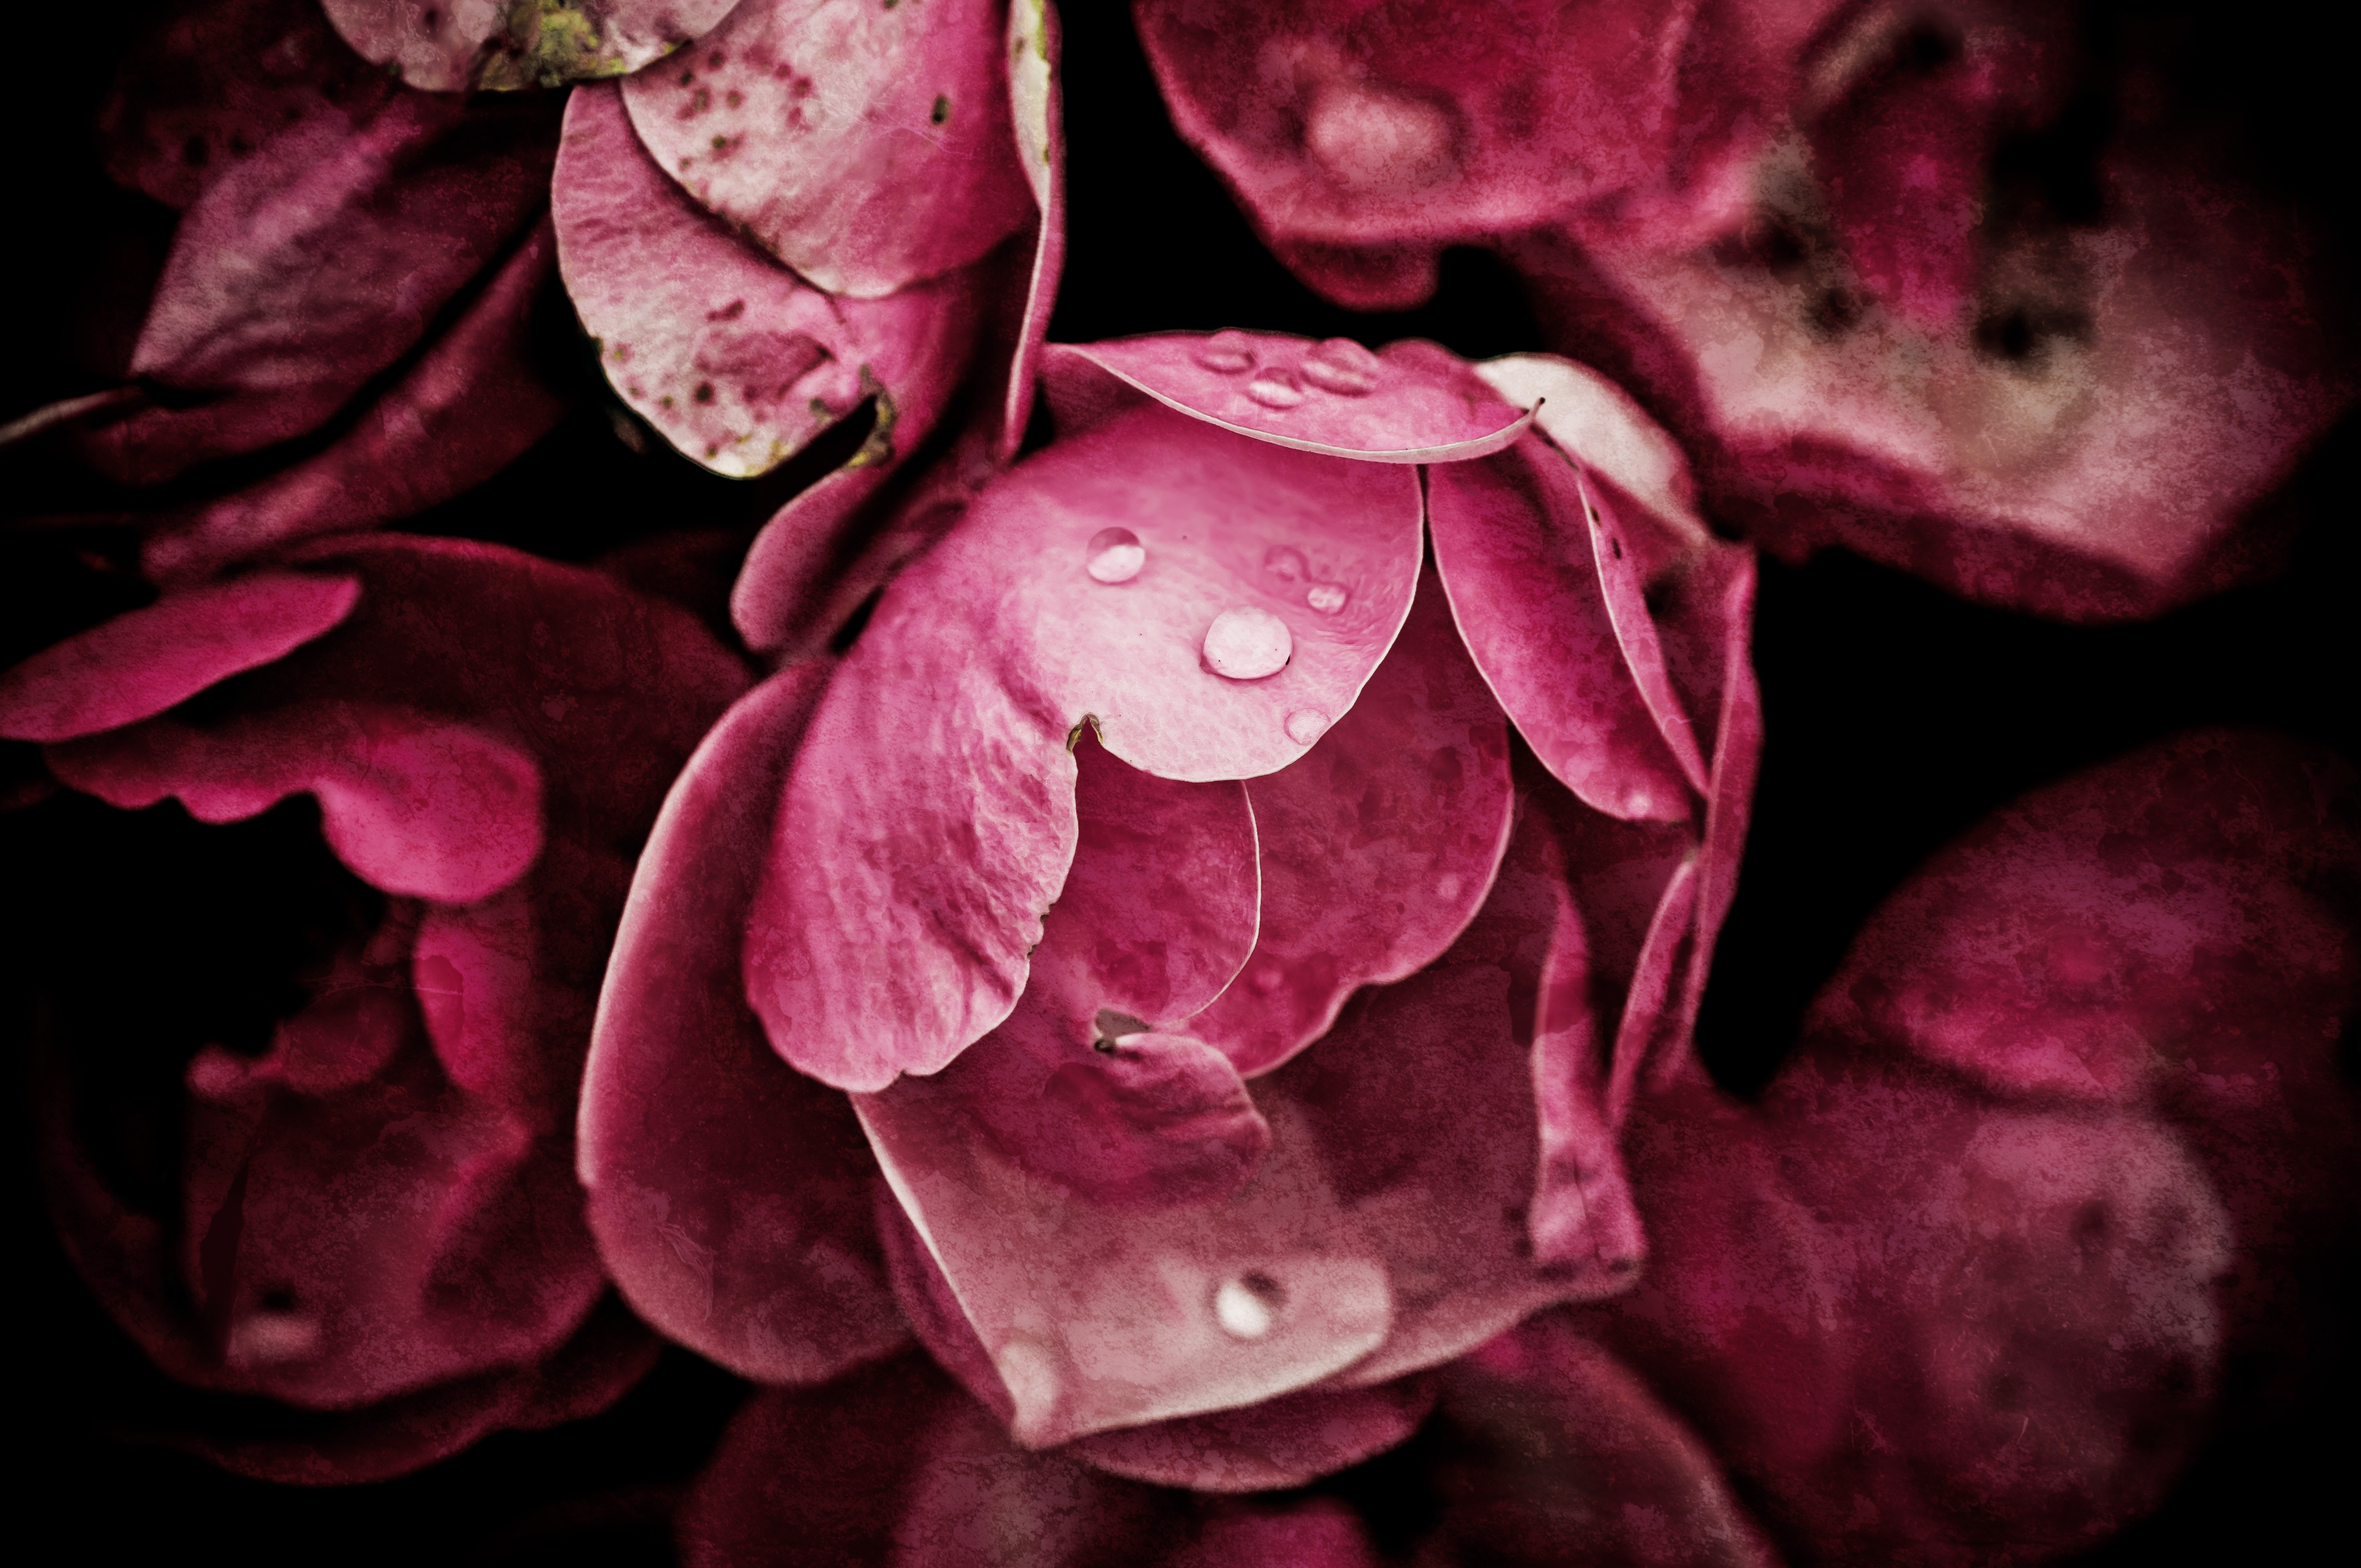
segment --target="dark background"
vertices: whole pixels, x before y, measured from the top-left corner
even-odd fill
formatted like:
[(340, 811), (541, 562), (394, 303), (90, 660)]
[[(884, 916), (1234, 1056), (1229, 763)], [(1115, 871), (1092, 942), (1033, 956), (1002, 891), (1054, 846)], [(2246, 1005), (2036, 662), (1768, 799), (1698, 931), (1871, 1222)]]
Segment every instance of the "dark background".
[[(1701, 1023), (1701, 1048), (1726, 1084), (1749, 1091), (1773, 1070), (1801, 1012), (1869, 911), (1926, 854), (1979, 816), (2040, 782), (2191, 724), (2250, 721), (2312, 736), (2361, 760), (2356, 718), (2356, 423), (2350, 419), (2312, 456), (2291, 489), (2309, 520), (2291, 574), (2136, 628), (2074, 630), (1973, 608), (1838, 552), (1799, 569), (1764, 563), (1755, 647), (1770, 734), (1750, 850)], [(314, 1493), (246, 1483), (170, 1453), (110, 1442), (91, 1420), (148, 1373), (65, 1267), (32, 1187), (18, 1076), (11, 1072), (5, 1215), (17, 1326), (10, 1364), (21, 1561), (167, 1563), (221, 1554), (241, 1562), (659, 1563), (669, 1560), (664, 1512), (745, 1391), (743, 1384), (679, 1351), (609, 1414), (549, 1433), (498, 1436), (423, 1475), (379, 1486)], [(1068, 340), (1229, 324), (1381, 342), (1415, 334), (1476, 357), (1541, 346), (1514, 279), (1481, 253), (1453, 252), (1434, 303), (1405, 315), (1359, 316), (1320, 302), (1262, 250), (1216, 181), (1172, 135), (1120, 5), (1083, 0), (1066, 16), (1071, 247), (1052, 334)], [(11, 282), (0, 418), (106, 383), (123, 362), (172, 215), (99, 177), (89, 126), (125, 37), (148, 5), (115, 0), (12, 13), (4, 181)], [(2308, 9), (2110, 6), (2181, 40), (2175, 86), (2186, 106), (2235, 127), (2254, 179), (2311, 206), (2351, 258), (2349, 50), (2297, 25)], [(591, 385), (582, 411), (498, 481), (412, 526), (489, 537), (577, 560), (686, 521), (746, 532), (776, 504), (779, 483), (719, 481), (664, 452), (631, 452)], [(2334, 1558), (2354, 1487), (2354, 1378), (2327, 1382), (2307, 1423), (2210, 1450), (2164, 1513), (2082, 1561), (2111, 1565)], [(38, 458), (1, 456), (0, 620), (0, 663), (143, 598), (119, 567), (126, 533), (105, 520), (122, 500)], [(80, 898), (168, 941), (172, 912), (207, 907), (197, 861), (62, 856), (38, 813), (0, 818), (7, 884), (0, 954), (12, 970), (39, 949), (38, 878), (72, 878)], [(107, 959), (134, 988), (161, 962), (127, 933)], [(553, 313), (552, 354), (590, 375), (563, 313)], [(1381, 1469), (1339, 1485), (1363, 1496), (1389, 1484)], [(12, 1036), (24, 1023), (12, 984), (0, 1005)], [(97, 520), (70, 527), (21, 523), (60, 513)]]

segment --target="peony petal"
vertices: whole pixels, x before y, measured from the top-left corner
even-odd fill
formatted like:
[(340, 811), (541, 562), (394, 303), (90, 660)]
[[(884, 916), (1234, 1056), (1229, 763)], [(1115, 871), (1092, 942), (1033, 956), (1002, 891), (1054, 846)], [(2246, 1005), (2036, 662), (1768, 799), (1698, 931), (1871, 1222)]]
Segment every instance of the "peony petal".
[(1333, 1194), (1301, 1129), (1274, 1115), (1272, 1146), (1246, 1184), (1225, 1199), (1145, 1213), (1094, 1204), (1031, 1177), (1003, 1157), (920, 1078), (853, 1101), (879, 1161), (1005, 1390), (1014, 1436), (1027, 1447), (1050, 1446), (1094, 1431), (1257, 1402), (1309, 1384), (1356, 1360), (1384, 1338), (1390, 1312), (1385, 1273)]
[(1431, 343), (1403, 339), (1373, 355), (1357, 344), (1337, 338), (1318, 344), (1283, 334), (1231, 331), (1215, 334), (1175, 334), (1086, 345), (1052, 345), (1045, 353), (1044, 375), (1056, 380), (1079, 379), (1086, 364), (1170, 408), (1223, 429), (1294, 449), (1385, 464), (1449, 463), (1488, 455), (1517, 441), (1533, 416), (1501, 400), (1466, 364)]
[(1430, 469), (1428, 508), (1438, 567), (1467, 648), (1504, 709), (1549, 771), (1587, 804), (1626, 819), (1678, 820), (1692, 810), (1688, 786), (1650, 713), (1618, 641), (1596, 557), (1576, 469), (1547, 446), (1529, 442), (1485, 462)]
[(863, 460), (876, 463), (920, 444), (939, 416), (975, 344), (977, 280), (967, 270), (873, 302), (839, 299), (814, 288), (691, 203), (660, 170), (630, 126), (621, 87), (596, 84), (571, 94), (552, 196), (566, 282), (587, 330), (599, 338), (601, 365), (620, 395), (682, 453), (716, 472), (744, 478), (767, 472), (872, 396), (878, 400), (877, 449)]
[(351, 615), (362, 588), (356, 577), (268, 571), (165, 597), (154, 605), (126, 613), (46, 650), (0, 675), (0, 734), (14, 740), (56, 741), (98, 733), (152, 717), (237, 674), (269, 663), (327, 633)]
[(542, 850), (542, 774), (531, 757), (468, 725), (393, 707), (321, 698), (233, 718), (203, 729), (166, 716), (113, 733), (59, 743), (49, 750), (49, 766), (62, 783), (132, 810), (175, 795), (200, 821), (223, 822), (249, 818), (296, 792), (318, 796), (329, 846), (353, 872), (381, 890), (462, 905), (487, 897), (522, 876)]
[(186, 209), (220, 176), (288, 126), (313, 120), (348, 125), (371, 116), (399, 88), (355, 57), (336, 37), (313, 0), (183, 0), (141, 29), (126, 52), (99, 122), (100, 148), (109, 179), (177, 209)]
[[(525, 103), (497, 114), (412, 94), (397, 96), (357, 130), (336, 119), (298, 123), (214, 182), (182, 219), (132, 358), (131, 371), (171, 400), (93, 433), (86, 451), (112, 477), (129, 483), (155, 483), (208, 458), (246, 452), (313, 430), (374, 377), (411, 351), (454, 295), (511, 246), (542, 201), (549, 167), (542, 114)], [(390, 297), (386, 279), (403, 280)]]
[[(1666, 1050), (1686, 1052), (1690, 1018), (1681, 1010), (1683, 972), (1702, 967), (1695, 951), (1698, 887), (1697, 861), (1686, 858), (1667, 882), (1639, 952), (1611, 1053), (1606, 1107), (1610, 1125), (1623, 1121), (1651, 1063)], [(1661, 1046), (1668, 1033), (1675, 1039)]]
[(415, 88), (436, 92), (554, 86), (637, 71), (715, 27), (740, 0), (578, 0), (573, 5), (522, 7), (498, 0), (321, 0), (331, 21), (355, 50)]
[(490, 477), (545, 435), (565, 411), (567, 400), (549, 387), (534, 366), (530, 313), (555, 269), (555, 240), (545, 218), (419, 358), (326, 449), (208, 506), (149, 538), (141, 551), (142, 566), (152, 580), (167, 581), (213, 573), (234, 562), (310, 535), (390, 521), (423, 512)]
[(1512, 806), (1505, 721), (1458, 640), (1438, 582), (1427, 576), (1398, 641), (1356, 706), (1298, 762), (1248, 785), (1262, 845), (1263, 915), (1255, 953), (1236, 984), (1191, 1021), (1191, 1032), (1224, 1050), (1243, 1074), (1265, 1072), (1326, 1032), (1356, 987), (1400, 981), (1437, 959), (1475, 916), (1488, 894), (1509, 839)]
[(631, 76), (622, 89), (631, 120), (653, 159), (697, 201), (828, 293), (873, 300), (978, 260), (1020, 226), (1033, 208), (1013, 130), (1000, 8), (990, 0), (944, 0), (892, 8), (865, 0), (744, 0), (719, 27), (661, 68)]
[(1896, 1042), (2001, 1092), (2129, 1102), (2197, 1068), (2209, 1053), (2297, 1038), (2334, 1042), (2361, 985), (2350, 946), (2351, 913), (2334, 889), (2361, 856), (2335, 802), (2342, 783), (2320, 757), (2272, 738), (2213, 729), (2177, 739), (2026, 796), (1944, 850), (1872, 917), (1813, 1010), (1807, 1034)]
[(1543, 1318), (1500, 1338), (1446, 1370), (1435, 1432), (1435, 1478), (1441, 1499), (1441, 1533), (1463, 1562), (1560, 1562), (1565, 1541), (1578, 1539), (1590, 1561), (1697, 1568), (1773, 1568), (1778, 1556), (1733, 1494), (1713, 1453), (1627, 1368), (1556, 1318)]
[[(1434, 1385), (1427, 1378), (1404, 1378), (1367, 1387), (1301, 1389), (1249, 1406), (1086, 1436), (1060, 1451), (1104, 1471), (1155, 1485), (1220, 1495), (1296, 1488), (1397, 1447), (1411, 1438), (1434, 1405)], [(1291, 1563), (1323, 1560), (1290, 1554), (1279, 1559)], [(1246, 1563), (1270, 1561), (1246, 1556)]]
[(1019, 162), (1038, 208), (1035, 254), (1011, 368), (996, 457), (1003, 463), (1014, 460), (1028, 426), (1039, 362), (1063, 265), (1065, 242), (1063, 124), (1059, 82), (1060, 32), (1057, 12), (1049, 0), (1011, 0), (1008, 20), (1009, 90)]
[(589, 1221), (608, 1267), (634, 1308), (668, 1335), (746, 1376), (768, 1382), (817, 1383), (894, 1348), (905, 1332), (885, 1288), (871, 1209), (872, 1161), (842, 1098), (795, 1072), (772, 1053), (736, 991), (738, 916), (752, 891), (757, 865), (744, 846), (763, 840), (788, 759), (818, 698), (826, 668), (807, 666), (775, 676), (735, 707), (690, 761), (650, 839), (615, 947), (583, 1084), (579, 1157)]
[[(1292, 762), (1354, 702), (1406, 618), (1419, 563), (1412, 475), (1311, 456), (1215, 432), (1150, 406), (1038, 455), (992, 488), (943, 543), (894, 583), (824, 700), (792, 774), (747, 939), (748, 993), (777, 1048), (800, 1069), (848, 1090), (880, 1090), (900, 1071), (936, 1071), (1008, 1014), (1073, 850), (1070, 734), (1089, 717), (1109, 753), (1146, 772), (1183, 781), (1253, 777)], [(1285, 666), (1257, 679), (1213, 674), (1202, 651), (1214, 619), (1233, 610), (1256, 626), (1285, 625), (1293, 645)], [(1093, 581), (1092, 541), (1110, 525), (1131, 532), (1146, 561), (1126, 581)], [(824, 857), (804, 852), (818, 834), (837, 848)]]

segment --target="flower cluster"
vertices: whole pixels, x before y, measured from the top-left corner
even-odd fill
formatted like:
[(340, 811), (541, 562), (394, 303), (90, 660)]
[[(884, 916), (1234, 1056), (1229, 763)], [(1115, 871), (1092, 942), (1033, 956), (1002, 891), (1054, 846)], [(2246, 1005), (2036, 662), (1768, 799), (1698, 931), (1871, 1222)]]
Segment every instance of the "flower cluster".
[[(246, 1479), (326, 1487), (498, 1463), (487, 1437), (597, 1475), (567, 1519), (652, 1522), (692, 1564), (2016, 1563), (2066, 1556), (2138, 1526), (2238, 1442), (2286, 1443), (2352, 1373), (2360, 1110), (2345, 1035), (2361, 993), (2361, 781), (2338, 695), (2263, 649), (2185, 701), (2156, 662), (2073, 735), (2002, 735), (1987, 773), (1801, 817), (1813, 724), (1900, 735), (1780, 663), (1806, 636), (1885, 656), (1841, 610), (1799, 631), (1795, 587), (1840, 546), (1910, 613), (2006, 628), (2146, 620), (2282, 566), (2356, 380), (2331, 216), (2280, 202), (2171, 82), (2167, 49), (2107, 5), (1153, 0), (1062, 19), (1046, 0), (176, 0), (148, 7), (90, 115), (101, 167), (159, 242), (85, 291), (97, 325), (5, 430), (12, 609), (0, 679), (0, 849), (11, 865), (5, 988), (71, 1407), (109, 1459), (162, 1443)], [(1229, 190), (1243, 251), (1310, 284), (1269, 329), (1208, 320), (1149, 236), (1117, 279), (1065, 274), (1103, 84), (1134, 93)], [(1532, 307), (1502, 345), (1449, 302), (1471, 249)], [(1061, 293), (1122, 300), (1131, 335), (1061, 341)], [(667, 1388), (731, 1392), (633, 1460)], [(2247, 587), (2246, 615), (2323, 627), (2319, 599)], [(2111, 635), (2230, 658), (2190, 620)], [(2005, 709), (2018, 674), (1959, 677)]]

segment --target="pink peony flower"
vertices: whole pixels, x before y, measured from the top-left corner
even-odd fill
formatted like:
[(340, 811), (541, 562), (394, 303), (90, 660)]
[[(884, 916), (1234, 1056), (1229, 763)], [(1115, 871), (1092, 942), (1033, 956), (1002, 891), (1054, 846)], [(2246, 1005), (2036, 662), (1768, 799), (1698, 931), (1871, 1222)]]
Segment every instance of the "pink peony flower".
[(2317, 228), (2237, 170), (2220, 128), (2175, 105), (2152, 38), (2015, 0), (1941, 0), (1873, 5), (1486, 7), (1473, 14), (1337, 2), (1276, 7), (1219, 0), (1139, 0), (1140, 28), (1179, 128), (1223, 174), (1280, 255), (1322, 292), (1356, 308), (1402, 308), (1431, 293), (1443, 245), (1488, 244), (1526, 275), (1553, 346), (1613, 369), (1694, 451), (1712, 510), (1787, 555), (1839, 543), (1982, 601), (2081, 621), (2147, 616), (2277, 567), (2296, 520), (2260, 506), (2354, 399), (2356, 346)]
[(1679, 1062), (1741, 843), (1760, 727), (1746, 646), (1752, 565), (1696, 522), (1678, 452), (1607, 383), (1564, 361), (1512, 358), (1473, 369), (1438, 349), (1223, 332), (1051, 349), (1045, 362), (1057, 439), (984, 489), (933, 550), (895, 579), (842, 663), (790, 667), (735, 707), (683, 774), (643, 860), (609, 980), (584, 1094), (582, 1170), (603, 1255), (630, 1301), (663, 1332), (757, 1381), (810, 1385), (918, 1338), (1019, 1442), (1124, 1475), (1224, 1492), (1295, 1484), (1400, 1442), (1433, 1403), (1432, 1369), (1547, 1304), (1625, 1289), (1644, 1255), (1616, 1139), (1642, 1079)]
[[(594, 996), (633, 860), (664, 789), (701, 730), (744, 685), (743, 670), (688, 616), (585, 572), (476, 544), (387, 535), (312, 546), (276, 566), (174, 592), (49, 649), (0, 675), (0, 736), (38, 742), (63, 794), (46, 802), (51, 843), (102, 866), (134, 846), (237, 831), (245, 850), (215, 864), (223, 902), (258, 916), (183, 993), (89, 966), (120, 960), (105, 938), (63, 916), (87, 898), (85, 872), (60, 873), (60, 934), (36, 1041), (41, 1175), (68, 1255), (111, 1317), (169, 1378), (223, 1398), (126, 1422), (249, 1474), (309, 1483), (374, 1478), (427, 1464), (500, 1427), (542, 1425), (603, 1408), (646, 1369), (653, 1348), (611, 1304), (572, 1177), (574, 1109)], [(132, 852), (133, 908), (174, 869)], [(161, 1058), (163, 1080), (143, 1088), (138, 1063)], [(203, 949), (210, 933), (164, 936)], [(301, 931), (278, 952), (278, 922)]]
[[(564, 280), (616, 393), (677, 450), (713, 471), (740, 478), (766, 473), (840, 422), (870, 411), (869, 437), (845, 466), (787, 504), (755, 543), (733, 604), (733, 619), (752, 647), (805, 652), (925, 540), (930, 508), (895, 507), (878, 499), (941, 426), (955, 451), (926, 471), (968, 487), (1013, 456), (1023, 433), (1061, 254), (1055, 16), (1041, 0), (942, 0), (895, 7), (856, 0), (744, 0), (697, 43), (612, 85), (585, 85), (572, 94), (553, 195)], [(868, 538), (873, 502), (905, 521)]]
[(295, 540), (413, 516), (486, 480), (550, 431), (566, 405), (534, 351), (530, 314), (553, 280), (555, 249), (544, 209), (555, 141), (549, 106), (521, 99), (468, 103), (397, 88), (348, 51), (308, 0), (219, 0), (175, 6), (133, 43), (102, 119), (102, 153), (115, 181), (183, 211), (121, 385), (40, 410), (10, 426), (1, 444), (61, 431), (101, 476), (135, 489), (126, 505), (145, 541), (140, 566), (151, 581), (192, 581)]

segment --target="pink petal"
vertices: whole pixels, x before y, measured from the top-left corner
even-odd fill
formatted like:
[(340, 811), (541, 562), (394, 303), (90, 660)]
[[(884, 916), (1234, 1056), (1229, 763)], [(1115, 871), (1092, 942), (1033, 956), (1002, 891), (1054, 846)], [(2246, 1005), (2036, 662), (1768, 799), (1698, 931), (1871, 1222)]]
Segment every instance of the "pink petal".
[(1440, 466), (1429, 471), (1429, 516), (1437, 564), (1462, 635), (1501, 706), (1547, 768), (1588, 805), (1622, 818), (1676, 820), (1692, 810), (1689, 789), (1633, 678), (1610, 615), (1575, 467), (1546, 445), (1527, 442), (1485, 463)]
[(583, 0), (557, 14), (500, 5), (497, 0), (321, 0), (329, 18), (355, 50), (413, 87), (438, 92), (551, 86), (635, 71), (716, 27), (740, 0)]
[(1014, 460), (1028, 424), (1038, 366), (1064, 259), (1064, 148), (1059, 78), (1061, 42), (1057, 12), (1048, 0), (1034, 5), (1011, 4), (1008, 20), (1009, 91), (1019, 162), (1038, 208), (1035, 255), (1011, 367), (1001, 437), (994, 455), (1003, 463)]
[[(131, 372), (188, 404), (150, 409), (91, 435), (87, 451), (112, 477), (152, 484), (208, 458), (250, 451), (315, 428), (373, 377), (411, 351), (452, 296), (507, 249), (541, 202), (548, 168), (540, 116), (529, 104), (499, 115), (412, 93), (398, 96), (357, 130), (335, 120), (298, 123), (214, 181), (183, 218), (131, 362)], [(390, 298), (384, 280), (404, 280)]]
[(2348, 913), (2324, 895), (2334, 871), (2361, 855), (2334, 809), (2328, 764), (2289, 742), (2233, 732), (2200, 731), (2026, 795), (1945, 850), (1872, 916), (1815, 1008), (1807, 1030), (1846, 1038), (1894, 1040), (2000, 1092), (2130, 1102), (2191, 1071), (2213, 1049), (2258, 1050), (2290, 1040), (2334, 1041), (2357, 992)]
[(250, 817), (295, 793), (317, 795), (329, 844), (353, 872), (383, 891), (463, 904), (487, 897), (521, 876), (542, 850), (542, 774), (532, 758), (473, 727), (402, 709), (321, 698), (231, 718), (203, 729), (166, 716), (116, 732), (59, 743), (49, 750), (49, 766), (61, 782), (122, 807), (137, 809), (174, 795), (202, 821), (223, 822)]
[(126, 53), (99, 123), (100, 148), (109, 179), (177, 209), (186, 209), (214, 181), (279, 131), (300, 121), (350, 122), (367, 119), (398, 89), (351, 54), (310, 0), (184, 0), (141, 30)]
[[(1265, 1492), (1302, 1486), (1395, 1448), (1410, 1439), (1434, 1405), (1434, 1386), (1427, 1377), (1409, 1377), (1367, 1387), (1302, 1389), (1248, 1406), (1084, 1437), (1059, 1451), (1104, 1471), (1154, 1485), (1218, 1494)], [(1339, 1541), (1340, 1519), (1316, 1516), (1288, 1520), (1310, 1538), (1295, 1537), (1278, 1520), (1265, 1521), (1258, 1531), (1238, 1530), (1268, 1551), (1328, 1552), (1358, 1562), (1345, 1543), (1357, 1541), (1349, 1531)], [(1191, 1561), (1260, 1563), (1271, 1558), (1224, 1558), (1218, 1548), (1235, 1549), (1225, 1532)], [(1329, 1560), (1313, 1554), (1279, 1558), (1291, 1563)]]
[(811, 286), (690, 202), (643, 149), (624, 112), (624, 88), (593, 84), (571, 94), (553, 192), (565, 279), (586, 329), (600, 339), (601, 363), (616, 390), (676, 448), (711, 470), (741, 478), (767, 472), (873, 395), (879, 400), (880, 460), (919, 445), (940, 415), (975, 345), (978, 280), (967, 270), (874, 301), (841, 300)]
[(152, 606), (128, 612), (45, 651), (0, 675), (0, 733), (16, 740), (55, 741), (98, 733), (152, 717), (237, 674), (269, 663), (329, 631), (349, 617), (362, 591), (357, 578), (269, 571), (167, 596)]
[(1375, 355), (1344, 339), (1316, 345), (1280, 334), (1235, 332), (1177, 334), (1087, 345), (1050, 345), (1042, 367), (1054, 400), (1071, 397), (1059, 383), (1082, 380), (1087, 365), (1175, 410), (1214, 426), (1299, 450), (1386, 463), (1449, 463), (1482, 456), (1506, 447), (1521, 434), (1532, 415), (1499, 400), (1468, 366), (1435, 345), (1418, 340), (1397, 341)]
[(1558, 1318), (1544, 1318), (1503, 1336), (1445, 1371), (1437, 1423), (1435, 1478), (1442, 1503), (1440, 1533), (1464, 1562), (1560, 1562), (1567, 1541), (1578, 1540), (1590, 1561), (1684, 1567), (1773, 1568), (1778, 1556), (1736, 1497), (1710, 1450), (1631, 1372)]
[[(1044, 452), (990, 489), (943, 543), (893, 584), (829, 692), (793, 773), (747, 938), (748, 992), (778, 1049), (801, 1070), (851, 1090), (882, 1089), (900, 1071), (935, 1071), (1007, 1015), (1073, 850), (1069, 736), (1088, 717), (1111, 754), (1150, 773), (1186, 781), (1256, 776), (1292, 762), (1356, 699), (1408, 613), (1419, 557), (1412, 476), (1376, 466), (1344, 464), (1232, 436), (1150, 406)], [(1292, 658), (1273, 675), (1237, 681), (1210, 673), (1201, 651), (1214, 619), (1235, 609), (1285, 622)], [(1148, 563), (1126, 582), (1093, 581), (1092, 540), (1109, 525), (1132, 530)], [(816, 834), (838, 847), (824, 857), (805, 852)]]
[(933, 0), (922, 5), (885, 7), (862, 0), (748, 0), (700, 43), (627, 82), (622, 92), (633, 124), (657, 162), (700, 203), (829, 293), (873, 300), (977, 260), (1026, 222), (1033, 207), (1012, 130), (1005, 49), (997, 6), (985, 0)]
[(197, 510), (183, 522), (150, 537), (142, 549), (143, 570), (158, 582), (205, 574), (307, 535), (394, 521), (426, 510), (488, 479), (547, 433), (565, 411), (566, 400), (546, 384), (533, 364), (530, 312), (554, 270), (555, 239), (545, 218), (496, 271), (479, 294), (405, 373), (325, 450)]
[(1511, 809), (1506, 724), (1460, 643), (1437, 582), (1428, 576), (1393, 649), (1355, 707), (1301, 761), (1249, 784), (1262, 850), (1262, 920), (1254, 955), (1236, 983), (1191, 1022), (1191, 1032), (1223, 1049), (1244, 1075), (1266, 1071), (1326, 1032), (1356, 987), (1401, 980), (1440, 957), (1482, 906), (1508, 841)]
[(665, 1333), (743, 1375), (770, 1382), (815, 1383), (891, 1349), (905, 1332), (885, 1289), (870, 1208), (873, 1165), (842, 1098), (796, 1073), (772, 1053), (735, 988), (740, 914), (752, 889), (757, 863), (744, 850), (765, 835), (788, 759), (817, 699), (823, 670), (811, 665), (774, 677), (733, 708), (688, 764), (650, 839), (617, 942), (583, 1085), (579, 1174), (588, 1191), (588, 1218), (607, 1266), (633, 1307)]

